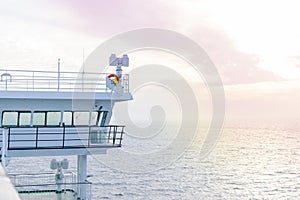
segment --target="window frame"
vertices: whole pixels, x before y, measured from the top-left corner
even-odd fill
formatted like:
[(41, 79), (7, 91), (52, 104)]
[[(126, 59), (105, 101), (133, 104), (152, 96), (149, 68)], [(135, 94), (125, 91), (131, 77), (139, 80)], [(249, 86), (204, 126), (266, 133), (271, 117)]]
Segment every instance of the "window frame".
[[(46, 115), (45, 120), (46, 121), (45, 126), (50, 127), (60, 127), (62, 123), (62, 111), (58, 111), (52, 110), (54, 111), (50, 110), (52, 111), (46, 111)], [(48, 121), (49, 117), (48, 114), (51, 113), (60, 113), (59, 120), (58, 124), (56, 125), (48, 125)]]
[[(91, 110), (93, 111), (85, 110), (74, 110), (76, 111), (66, 110), (63, 111), (55, 110), (46, 111), (42, 110), (4, 110), (3, 112), (2, 110), (1, 121), (1, 127), (59, 127), (64, 126), (68, 127), (85, 126), (96, 126), (100, 127), (105, 125), (109, 111), (100, 110)], [(80, 113), (80, 112), (84, 113), (88, 113), (88, 124), (84, 124), (76, 125), (75, 122), (74, 116), (76, 113)], [(17, 120), (15, 125), (3, 125), (3, 124), (5, 113), (16, 113), (16, 120)], [(48, 114), (51, 113), (56, 113), (54, 112), (60, 113), (59, 123), (54, 125), (48, 125)], [(44, 115), (44, 123), (42, 124), (35, 125), (34, 122), (34, 115), (38, 113), (43, 113)], [(30, 123), (25, 125), (20, 125), (20, 122), (22, 113), (30, 113)], [(70, 124), (66, 125), (64, 121), (65, 119), (65, 113), (70, 113), (71, 115)], [(96, 123), (92, 123), (92, 117), (93, 113), (97, 113), (96, 119)]]
[[(3, 111), (2, 112), (1, 127), (18, 127), (19, 122), (19, 118), (18, 120), (19, 117), (19, 113), (18, 115), (19, 111), (11, 110), (5, 110)], [(17, 124), (15, 125), (3, 125), (4, 115), (6, 113), (17, 113)]]
[[(73, 111), (67, 110), (63, 111), (61, 111), (62, 113), (61, 126), (69, 127), (73, 127), (74, 125), (74, 120)], [(71, 113), (71, 124), (66, 125), (64, 121), (64, 114), (66, 113)]]
[[(33, 115), (32, 111), (15, 111), (18, 112), (18, 123), (17, 127), (31, 127), (32, 125), (33, 119)], [(21, 120), (20, 115), (23, 113), (30, 113), (30, 120), (29, 125), (20, 125), (20, 118)]]
[[(47, 119), (47, 114), (45, 114), (49, 111), (42, 111), (36, 110), (32, 112), (32, 127), (44, 127), (48, 126), (46, 125)], [(44, 113), (45, 116), (44, 121), (44, 125), (35, 125), (34, 122), (34, 114), (36, 113)]]

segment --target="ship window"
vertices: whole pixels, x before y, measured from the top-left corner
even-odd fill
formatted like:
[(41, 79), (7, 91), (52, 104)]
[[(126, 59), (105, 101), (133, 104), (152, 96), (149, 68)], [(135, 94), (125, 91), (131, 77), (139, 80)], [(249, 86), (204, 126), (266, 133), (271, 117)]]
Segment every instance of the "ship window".
[(30, 126), (31, 118), (31, 112), (20, 112), (19, 115), (19, 126)]
[(60, 125), (61, 117), (61, 112), (47, 112), (47, 126), (58, 126)]
[(97, 124), (98, 112), (91, 112), (91, 121), (90, 125), (92, 126), (96, 126)]
[(18, 112), (3, 112), (2, 121), (2, 126), (17, 126), (18, 118)]
[(45, 126), (46, 117), (46, 113), (44, 112), (34, 112), (33, 115), (33, 126)]
[(67, 126), (71, 126), (72, 124), (72, 112), (68, 111), (66, 112), (64, 112), (63, 115), (63, 123)]
[(89, 112), (74, 112), (74, 125), (76, 126), (89, 125)]

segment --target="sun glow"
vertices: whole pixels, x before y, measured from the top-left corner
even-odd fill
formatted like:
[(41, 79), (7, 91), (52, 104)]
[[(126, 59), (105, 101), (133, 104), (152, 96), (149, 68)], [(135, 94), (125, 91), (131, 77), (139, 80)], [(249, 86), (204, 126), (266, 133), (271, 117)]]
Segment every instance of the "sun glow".
[(295, 79), (300, 78), (300, 69), (295, 66), (297, 65), (295, 62), (290, 56), (284, 56), (280, 55), (276, 56), (276, 54), (274, 54), (266, 55), (268, 54), (260, 56), (262, 57), (260, 64), (259, 63), (260, 67), (266, 70), (272, 71), (273, 73), (282, 77), (286, 79)]
[(246, 1), (248, 2), (242, 1), (232, 0), (224, 2), (222, 6), (215, 7), (213, 16), (233, 40), (235, 44), (236, 48), (244, 52), (257, 55), (261, 60), (259, 67), (272, 72), (275, 74), (287, 79), (294, 78), (300, 78), (300, 71), (293, 57), (300, 54), (300, 36), (300, 27), (296, 25), (300, 15), (298, 11), (299, 5), (298, 1)]

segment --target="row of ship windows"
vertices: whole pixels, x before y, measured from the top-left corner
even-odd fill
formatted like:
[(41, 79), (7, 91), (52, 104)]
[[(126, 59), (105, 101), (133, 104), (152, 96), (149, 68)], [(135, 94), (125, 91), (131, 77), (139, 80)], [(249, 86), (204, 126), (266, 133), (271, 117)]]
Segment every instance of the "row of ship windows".
[(9, 127), (37, 126), (63, 126), (61, 125), (68, 126), (101, 126), (105, 125), (105, 121), (107, 116), (108, 111), (95, 111), (91, 112), (87, 111), (62, 111), (64, 112), (58, 111), (33, 111), (35, 112), (27, 111), (2, 111), (2, 118), (1, 123), (3, 128), (9, 126)]

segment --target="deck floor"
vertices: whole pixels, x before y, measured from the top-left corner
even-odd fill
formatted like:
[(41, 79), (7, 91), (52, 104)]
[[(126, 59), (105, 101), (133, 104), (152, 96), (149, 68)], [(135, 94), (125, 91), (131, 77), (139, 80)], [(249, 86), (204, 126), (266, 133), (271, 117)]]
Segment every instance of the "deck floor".
[(62, 192), (63, 193), (58, 193), (50, 191), (51, 192), (37, 192), (23, 193), (19, 193), (20, 198), (23, 200), (77, 200), (77, 196), (74, 192), (70, 191)]

